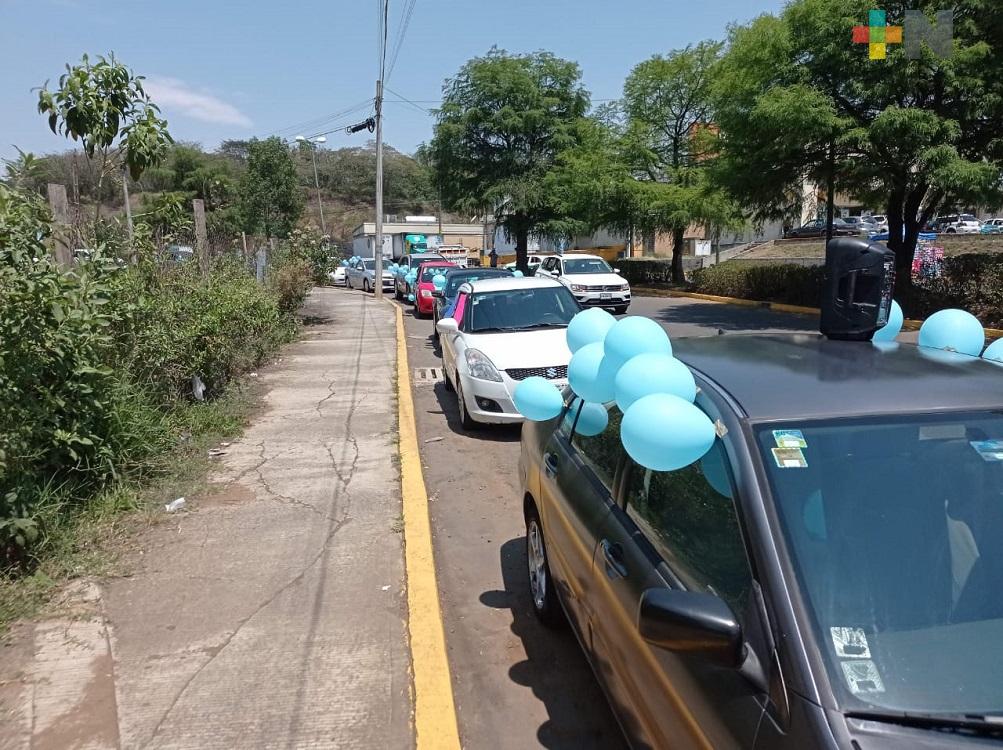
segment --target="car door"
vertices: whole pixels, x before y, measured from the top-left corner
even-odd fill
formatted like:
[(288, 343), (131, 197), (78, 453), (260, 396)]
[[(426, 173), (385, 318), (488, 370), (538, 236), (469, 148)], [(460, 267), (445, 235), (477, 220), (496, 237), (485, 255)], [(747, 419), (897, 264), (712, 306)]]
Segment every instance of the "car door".
[(614, 483), (625, 461), (625, 456), (619, 436), (620, 411), (614, 406), (610, 411), (610, 424), (600, 435), (588, 436), (574, 431), (577, 408), (572, 405), (546, 445), (542, 463), (541, 492), (542, 496), (541, 513), (552, 575), (568, 614), (585, 647), (589, 648), (591, 636), (588, 630), (588, 602), (594, 598), (593, 557), (599, 530), (604, 519), (614, 506)]
[(440, 344), (443, 367), (454, 385), (457, 383), (456, 364), (457, 345), (459, 340), (463, 335), (468, 297), (468, 291), (462, 291), (458, 294), (454, 317), (457, 321), (460, 330), (455, 333), (440, 335)]
[(627, 734), (636, 747), (752, 748), (767, 699), (764, 692), (738, 670), (713, 665), (697, 656), (672, 652), (645, 642), (639, 634), (637, 616), (642, 593), (652, 588), (713, 592), (728, 604), (747, 633), (762, 632), (762, 620), (750, 625), (751, 618), (761, 617), (753, 591), (753, 577), (733, 499), (734, 487), (724, 442), (720, 437), (702, 460), (673, 472), (654, 472), (630, 462), (622, 482), (622, 500), (605, 519), (595, 555), (596, 601), (592, 607), (595, 662)]

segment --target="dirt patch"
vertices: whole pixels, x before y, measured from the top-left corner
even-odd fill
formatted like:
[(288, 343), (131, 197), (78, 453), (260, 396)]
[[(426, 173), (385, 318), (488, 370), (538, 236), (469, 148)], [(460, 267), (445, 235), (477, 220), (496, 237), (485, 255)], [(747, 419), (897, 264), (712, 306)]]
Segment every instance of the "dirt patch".
[(207, 494), (198, 498), (198, 505), (204, 507), (235, 505), (255, 500), (256, 496), (252, 490), (239, 483), (228, 483), (224, 484), (211, 485), (207, 490)]

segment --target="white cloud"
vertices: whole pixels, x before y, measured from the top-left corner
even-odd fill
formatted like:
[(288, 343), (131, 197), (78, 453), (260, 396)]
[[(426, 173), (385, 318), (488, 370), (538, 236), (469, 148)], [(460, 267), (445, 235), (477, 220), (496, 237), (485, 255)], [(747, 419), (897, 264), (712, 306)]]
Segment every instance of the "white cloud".
[(173, 111), (201, 121), (218, 124), (239, 126), (248, 128), (253, 126), (251, 120), (237, 108), (204, 91), (195, 90), (183, 81), (175, 78), (152, 76), (144, 80), (144, 88), (158, 106), (167, 113)]

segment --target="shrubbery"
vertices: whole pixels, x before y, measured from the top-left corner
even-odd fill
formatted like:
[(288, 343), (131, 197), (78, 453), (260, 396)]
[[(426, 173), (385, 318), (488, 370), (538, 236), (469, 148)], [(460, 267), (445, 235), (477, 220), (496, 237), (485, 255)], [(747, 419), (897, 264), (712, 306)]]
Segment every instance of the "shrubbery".
[(45, 534), (40, 507), (57, 494), (61, 507), (84, 507), (95, 494), (114, 481), (140, 475), (176, 441), (191, 400), (193, 375), (205, 382), (207, 399), (218, 395), (237, 374), (256, 365), (294, 335), (296, 325), (289, 313), (297, 308), (312, 284), (309, 262), (294, 250), (276, 254), (269, 269), (269, 282), (263, 287), (235, 260), (218, 259), (204, 275), (195, 263), (158, 266), (149, 247), (140, 251), (140, 264), (128, 267), (118, 262), (121, 247), (98, 246), (92, 258), (65, 271), (51, 261), (42, 240), (48, 226), (45, 208), (37, 198), (0, 184), (0, 568), (31, 561), (37, 543)]
[(814, 307), (820, 306), (823, 270), (821, 266), (802, 266), (790, 264), (753, 264), (742, 262), (726, 262), (695, 271), (693, 275), (693, 291), (707, 294)]
[(984, 326), (1003, 329), (1003, 254), (967, 254), (945, 258), (942, 275), (917, 288), (913, 298), (906, 305), (907, 314), (916, 317), (927, 317), (934, 312), (947, 308), (961, 308), (977, 316)]
[(618, 259), (612, 264), (631, 285), (663, 285), (672, 283), (672, 274), (671, 259), (652, 259), (648, 258), (642, 259), (633, 258), (631, 259)]

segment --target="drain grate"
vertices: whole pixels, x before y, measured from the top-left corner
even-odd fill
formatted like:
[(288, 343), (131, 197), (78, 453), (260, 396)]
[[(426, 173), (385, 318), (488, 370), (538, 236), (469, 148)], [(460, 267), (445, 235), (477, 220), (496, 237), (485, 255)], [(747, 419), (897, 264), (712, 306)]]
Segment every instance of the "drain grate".
[(443, 370), (439, 367), (423, 367), (414, 369), (413, 378), (413, 382), (415, 386), (433, 386), (437, 383), (443, 381)]

